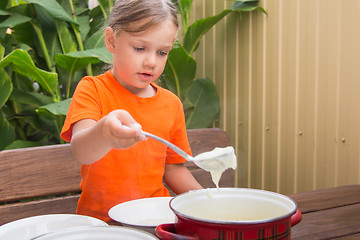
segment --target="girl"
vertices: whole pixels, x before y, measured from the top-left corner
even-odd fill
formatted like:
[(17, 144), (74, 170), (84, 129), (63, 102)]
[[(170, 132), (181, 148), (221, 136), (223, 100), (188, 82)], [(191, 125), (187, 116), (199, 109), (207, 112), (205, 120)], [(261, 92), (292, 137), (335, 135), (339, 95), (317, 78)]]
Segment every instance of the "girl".
[(95, 217), (109, 222), (108, 210), (119, 203), (140, 198), (170, 196), (163, 182), (177, 194), (191, 190), (202, 188), (185, 166), (181, 165), (185, 160), (164, 145), (152, 139), (146, 139), (141, 133), (141, 129), (157, 135), (173, 143), (189, 153), (191, 152), (187, 138), (182, 104), (174, 94), (158, 86), (154, 82), (162, 73), (166, 64), (167, 56), (177, 36), (178, 23), (175, 8), (170, 0), (118, 0), (113, 7), (105, 34), (105, 41), (107, 49), (113, 54), (113, 69), (95, 77), (86, 76), (80, 81), (74, 94), (61, 135), (64, 140), (70, 141), (74, 157), (82, 163), (81, 173), (82, 177), (81, 185), (82, 193), (78, 203), (77, 213)]

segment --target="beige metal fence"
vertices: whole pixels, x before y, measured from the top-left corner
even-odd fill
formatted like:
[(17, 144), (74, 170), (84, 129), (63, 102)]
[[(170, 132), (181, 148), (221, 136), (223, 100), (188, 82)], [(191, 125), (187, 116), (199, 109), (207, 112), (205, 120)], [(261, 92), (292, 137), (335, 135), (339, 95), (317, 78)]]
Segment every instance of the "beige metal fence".
[[(206, 35), (194, 56), (198, 63), (198, 77), (210, 77), (215, 82), (221, 102), (221, 111), (219, 119), (215, 125), (223, 128), (229, 132), (239, 159), (239, 166), (237, 174), (237, 186), (266, 189), (283, 193), (290, 193), (348, 184), (360, 183), (360, 19), (360, 0), (264, 0), (260, 3), (267, 11), (267, 16), (259, 11), (239, 15), (231, 14), (218, 24)], [(214, 15), (230, 5), (232, 1), (216, 0), (194, 0), (192, 19)]]

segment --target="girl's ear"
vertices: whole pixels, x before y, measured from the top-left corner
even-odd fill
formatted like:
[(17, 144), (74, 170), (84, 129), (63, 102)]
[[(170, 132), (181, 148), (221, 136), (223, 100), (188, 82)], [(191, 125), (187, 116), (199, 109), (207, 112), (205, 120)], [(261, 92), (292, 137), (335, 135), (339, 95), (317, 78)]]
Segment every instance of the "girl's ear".
[(112, 53), (116, 52), (115, 51), (115, 33), (113, 29), (109, 27), (107, 27), (105, 31), (105, 44), (108, 50)]

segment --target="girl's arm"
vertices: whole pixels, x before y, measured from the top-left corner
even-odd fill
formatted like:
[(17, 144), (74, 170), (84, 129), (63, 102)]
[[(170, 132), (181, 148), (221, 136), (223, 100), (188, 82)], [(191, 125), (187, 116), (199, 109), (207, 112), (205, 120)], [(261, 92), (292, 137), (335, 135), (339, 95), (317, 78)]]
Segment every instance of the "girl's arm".
[(193, 176), (189, 170), (182, 164), (166, 164), (165, 169), (164, 178), (163, 176), (164, 181), (168, 187), (170, 187), (172, 191), (176, 194), (178, 194), (192, 190), (202, 189), (203, 188), (197, 181)]
[[(115, 110), (104, 117), (97, 122), (91, 119), (83, 119), (73, 124), (72, 130), (71, 149), (76, 160), (84, 164), (90, 164), (99, 160), (113, 148), (120, 149), (125, 149), (130, 147), (139, 141), (146, 138), (141, 133), (141, 127), (131, 116), (126, 110)], [(123, 125), (129, 126), (131, 128), (124, 128)]]

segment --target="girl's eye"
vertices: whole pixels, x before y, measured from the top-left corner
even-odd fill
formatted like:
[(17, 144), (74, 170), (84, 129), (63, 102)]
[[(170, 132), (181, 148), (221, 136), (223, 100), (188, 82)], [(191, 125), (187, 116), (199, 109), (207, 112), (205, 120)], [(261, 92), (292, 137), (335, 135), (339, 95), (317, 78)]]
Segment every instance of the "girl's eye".
[(164, 51), (158, 51), (158, 54), (162, 56), (166, 56), (168, 53)]
[(144, 49), (145, 48), (139, 47), (134, 47), (135, 51), (143, 51)]

